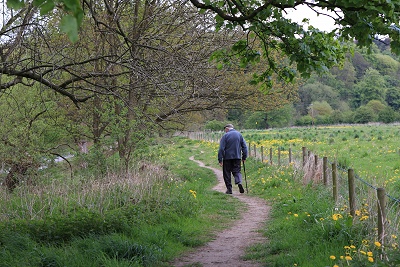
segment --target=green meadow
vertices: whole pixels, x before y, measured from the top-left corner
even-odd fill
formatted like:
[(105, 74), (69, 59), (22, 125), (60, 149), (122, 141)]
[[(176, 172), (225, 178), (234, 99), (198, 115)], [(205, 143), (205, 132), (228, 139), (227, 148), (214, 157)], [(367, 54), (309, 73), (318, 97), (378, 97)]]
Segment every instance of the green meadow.
[[(71, 177), (68, 167), (46, 170), (31, 184), (23, 184), (12, 193), (2, 189), (0, 193), (0, 266), (14, 267), (21, 266), (43, 267), (58, 266), (171, 266), (171, 261), (183, 253), (197, 248), (213, 238), (218, 231), (232, 225), (240, 216), (245, 207), (234, 197), (211, 190), (217, 182), (213, 171), (199, 166), (188, 158), (193, 157), (209, 166), (220, 168), (217, 162), (218, 143), (177, 137), (156, 140), (147, 156), (136, 163), (130, 170), (128, 175), (110, 167), (106, 173), (102, 175), (76, 170)], [(339, 267), (350, 266), (400, 266), (400, 255), (397, 236), (399, 221), (397, 205), (390, 201), (388, 213), (389, 223), (384, 242), (379, 242), (376, 223), (376, 199), (372, 194), (358, 198), (356, 217), (350, 216), (345, 197), (338, 202), (333, 201), (330, 188), (318, 183), (303, 183), (304, 172), (295, 164), (272, 165), (250, 157), (246, 162), (246, 178), (250, 195), (264, 199), (272, 207), (270, 216), (260, 230), (265, 237), (265, 242), (248, 248), (245, 259), (258, 262), (260, 266), (275, 267), (300, 266), (306, 267), (323, 266)], [(398, 156), (395, 142), (397, 127), (363, 127), (335, 127), (299, 128), (262, 131), (243, 131), (245, 137), (249, 143), (282, 150), (282, 162), (290, 146), (297, 161), (304, 146), (320, 155), (339, 144), (335, 151), (326, 155), (358, 170), (366, 166), (364, 175), (372, 178), (379, 175), (377, 171), (387, 170), (387, 174), (393, 181), (385, 183), (387, 187), (396, 185), (395, 163), (384, 162), (373, 164), (382, 168), (373, 168), (372, 164), (358, 165), (362, 160), (370, 160), (369, 156), (358, 160), (356, 151), (365, 145), (368, 149), (367, 153), (375, 156), (378, 150), (393, 150), (392, 157)], [(59, 173), (64, 169), (66, 176)]]
[[(281, 149), (282, 161), (287, 161), (288, 148), (292, 148), (293, 157), (301, 159), (302, 147), (306, 147), (320, 158), (327, 157), (329, 162), (335, 162), (343, 169), (353, 169), (358, 176), (377, 187), (384, 187), (387, 191), (396, 196), (400, 190), (400, 126), (396, 125), (356, 125), (354, 126), (341, 125), (337, 126), (328, 126), (275, 129), (263, 131), (244, 131), (243, 134), (252, 149), (255, 144), (258, 150), (262, 147), (269, 153), (269, 149), (273, 148), (275, 156), (279, 147)], [(264, 160), (268, 161), (268, 155), (266, 155)]]

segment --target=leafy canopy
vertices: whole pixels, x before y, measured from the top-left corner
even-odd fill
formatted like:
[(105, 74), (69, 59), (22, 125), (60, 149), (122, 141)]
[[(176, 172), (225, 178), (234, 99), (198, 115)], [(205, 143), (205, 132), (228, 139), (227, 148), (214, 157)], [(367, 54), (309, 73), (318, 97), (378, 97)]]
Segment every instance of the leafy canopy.
[[(239, 26), (250, 34), (255, 34), (264, 44), (262, 55), (270, 60), (266, 71), (261, 75), (254, 77), (256, 82), (271, 83), (271, 75), (274, 71), (284, 80), (293, 80), (297, 73), (294, 68), (305, 77), (309, 77), (312, 72), (324, 72), (331, 67), (342, 64), (346, 52), (353, 50), (344, 45), (347, 41), (355, 41), (360, 46), (370, 47), (377, 36), (389, 36), (391, 48), (394, 53), (400, 54), (400, 30), (399, 24), (400, 1), (388, 1), (374, 0), (370, 1), (356, 0), (349, 1), (345, 0), (272, 0), (268, 1), (250, 0), (245, 1), (225, 0), (212, 1), (208, 0), (189, 0), (192, 4), (204, 12), (210, 12), (214, 14), (218, 30), (223, 28), (232, 29)], [(289, 19), (284, 14), (300, 6), (306, 6), (318, 15), (331, 17), (334, 21), (336, 28), (330, 32), (323, 32), (314, 27), (310, 26), (306, 29), (301, 25)], [(230, 52), (219, 56), (219, 60), (226, 61), (228, 57), (237, 56), (243, 58), (240, 62), (250, 62), (257, 59), (257, 51), (251, 51), (251, 42), (246, 41), (246, 46), (242, 43), (234, 47)], [(289, 58), (289, 64), (268, 58), (272, 50), (279, 50)]]
[[(359, 46), (370, 46), (376, 36), (384, 36), (389, 38), (392, 52), (400, 54), (400, 28), (399, 24), (400, 0), (385, 1), (379, 0), (366, 1), (362, 0), (273, 0), (266, 1), (254, 0), (202, 0), (189, 0), (193, 5), (203, 12), (208, 12), (215, 17), (216, 30), (240, 28), (249, 34), (249, 39), (239, 42), (230, 50), (220, 52), (215, 55), (214, 59), (225, 64), (232, 57), (240, 58), (241, 66), (245, 67), (253, 62), (258, 62), (260, 56), (265, 57), (268, 63), (264, 72), (253, 76), (253, 83), (263, 83), (268, 88), (272, 87), (272, 76), (276, 75), (283, 81), (291, 81), (297, 76), (297, 72), (301, 73), (303, 77), (308, 77), (314, 72), (325, 72), (330, 68), (343, 62), (346, 53), (351, 49), (343, 44), (347, 41), (356, 41)], [(60, 29), (67, 34), (72, 41), (77, 41), (79, 27), (82, 23), (83, 11), (79, 0), (34, 0), (33, 4), (39, 8), (42, 15), (48, 14), (54, 9), (60, 7), (66, 13), (61, 20)], [(306, 6), (320, 16), (328, 16), (334, 19), (336, 29), (330, 32), (323, 32), (314, 27), (310, 26), (306, 29), (301, 25), (286, 17), (285, 13), (300, 6)], [(23, 8), (29, 2), (22, 0), (7, 0), (8, 6), (15, 9)], [(274, 50), (278, 51), (288, 57), (288, 62), (277, 61), (270, 57)], [(254, 49), (251, 43), (256, 37), (263, 45), (261, 51)]]

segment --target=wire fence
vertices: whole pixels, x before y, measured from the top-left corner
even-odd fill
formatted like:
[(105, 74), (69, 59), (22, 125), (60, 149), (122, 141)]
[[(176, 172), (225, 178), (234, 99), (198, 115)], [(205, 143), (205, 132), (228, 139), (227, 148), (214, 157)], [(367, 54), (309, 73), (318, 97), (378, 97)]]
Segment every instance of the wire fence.
[[(399, 209), (400, 199), (388, 194), (384, 188), (379, 188), (375, 186), (370, 182), (356, 174), (354, 170), (338, 165), (335, 161), (331, 161), (328, 157), (319, 158), (318, 155), (304, 147), (297, 149), (282, 147), (265, 148), (254, 143), (247, 143), (248, 147), (249, 157), (267, 164), (278, 166), (292, 164), (296, 170), (302, 173), (301, 175), (303, 184), (317, 183), (325, 185), (327, 189), (332, 191), (332, 197), (335, 202), (336, 209), (346, 209), (352, 216), (370, 223), (372, 229), (377, 229), (376, 233), (376, 238), (382, 244), (393, 244), (400, 225), (400, 213)], [(188, 138), (218, 143), (224, 132), (187, 132), (182, 134)]]

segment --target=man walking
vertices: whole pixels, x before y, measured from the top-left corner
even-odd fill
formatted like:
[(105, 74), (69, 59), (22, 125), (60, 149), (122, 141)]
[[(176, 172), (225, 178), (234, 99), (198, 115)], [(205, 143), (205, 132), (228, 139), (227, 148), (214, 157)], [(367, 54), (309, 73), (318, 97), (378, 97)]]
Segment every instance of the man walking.
[(218, 154), (218, 159), (219, 163), (223, 168), (223, 176), (225, 184), (227, 189), (226, 194), (232, 194), (231, 173), (234, 176), (235, 182), (238, 186), (240, 193), (244, 193), (244, 189), (242, 183), (241, 166), (241, 162), (246, 160), (248, 153), (247, 146), (245, 141), (243, 137), (239, 132), (235, 130), (232, 124), (227, 124), (224, 128), (225, 133), (220, 140), (220, 144)]

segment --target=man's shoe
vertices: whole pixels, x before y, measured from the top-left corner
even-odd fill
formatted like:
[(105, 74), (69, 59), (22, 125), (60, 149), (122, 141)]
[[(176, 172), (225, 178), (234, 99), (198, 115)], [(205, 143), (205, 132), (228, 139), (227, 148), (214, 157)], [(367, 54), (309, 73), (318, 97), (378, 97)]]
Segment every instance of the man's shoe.
[(228, 190), (224, 193), (228, 194), (232, 194), (232, 191)]
[(240, 193), (244, 193), (244, 189), (242, 185), (243, 184), (238, 184), (239, 190)]

